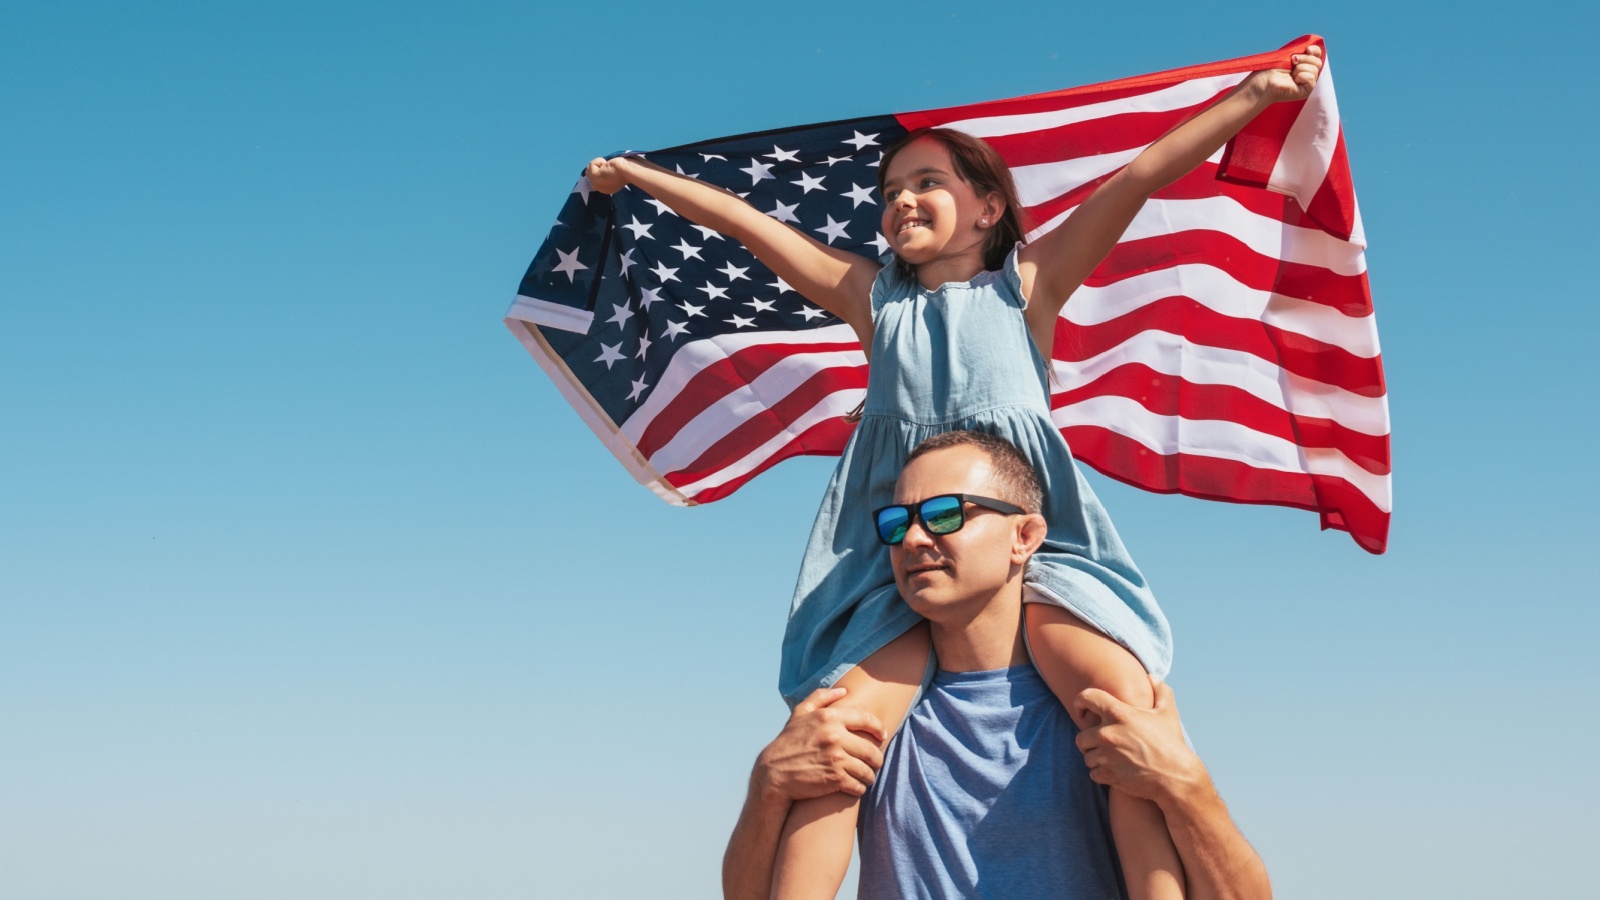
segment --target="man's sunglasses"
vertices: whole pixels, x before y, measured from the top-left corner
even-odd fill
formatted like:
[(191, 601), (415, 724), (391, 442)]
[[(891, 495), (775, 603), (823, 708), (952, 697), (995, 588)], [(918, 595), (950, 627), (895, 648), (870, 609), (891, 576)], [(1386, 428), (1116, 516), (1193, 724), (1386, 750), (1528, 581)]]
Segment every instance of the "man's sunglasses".
[(873, 515), (878, 537), (882, 543), (893, 546), (902, 542), (912, 522), (917, 519), (930, 534), (946, 535), (960, 530), (965, 522), (965, 504), (969, 503), (1006, 514), (1026, 514), (1024, 509), (997, 499), (968, 494), (947, 494), (926, 499), (914, 504), (891, 505), (875, 510)]

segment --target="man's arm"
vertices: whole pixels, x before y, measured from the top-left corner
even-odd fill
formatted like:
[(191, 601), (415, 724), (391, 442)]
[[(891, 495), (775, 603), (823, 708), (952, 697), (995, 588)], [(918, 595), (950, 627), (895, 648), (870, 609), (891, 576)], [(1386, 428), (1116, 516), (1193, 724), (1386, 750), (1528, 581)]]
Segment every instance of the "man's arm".
[(1074, 710), (1097, 719), (1099, 724), (1083, 729), (1076, 740), (1094, 781), (1155, 802), (1161, 809), (1184, 868), (1189, 895), (1192, 900), (1271, 900), (1271, 887), (1265, 865), (1232, 820), (1205, 767), (1185, 741), (1171, 687), (1155, 681), (1155, 707), (1148, 710), (1133, 707), (1098, 689), (1085, 690), (1074, 700)]
[(770, 894), (775, 856), (789, 811), (794, 802), (840, 791), (858, 797), (866, 793), (882, 764), (883, 729), (877, 718), (864, 710), (829, 707), (847, 694), (843, 688), (820, 689), (796, 706), (781, 733), (761, 752), (751, 773), (746, 800), (726, 850), (723, 865), (723, 888), (725, 900), (767, 900)]

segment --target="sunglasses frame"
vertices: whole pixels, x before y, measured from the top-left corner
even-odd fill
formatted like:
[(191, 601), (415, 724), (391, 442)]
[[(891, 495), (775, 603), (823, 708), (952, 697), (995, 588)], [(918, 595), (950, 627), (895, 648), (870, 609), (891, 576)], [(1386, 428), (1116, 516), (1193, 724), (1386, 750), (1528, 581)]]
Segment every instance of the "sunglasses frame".
[[(942, 536), (955, 533), (963, 528), (967, 517), (964, 505), (968, 503), (1008, 515), (1026, 514), (1026, 510), (1008, 502), (978, 495), (961, 493), (939, 494), (908, 504), (892, 504), (873, 510), (872, 517), (874, 531), (880, 542), (888, 546), (895, 546), (903, 542), (904, 534), (899, 541), (891, 542), (885, 538), (879, 524), (879, 516), (888, 510), (901, 509), (906, 511), (908, 518), (905, 526), (908, 531), (911, 523), (920, 523), (929, 534)], [(955, 528), (942, 532), (935, 531), (929, 527), (922, 513), (923, 506), (930, 502), (947, 498), (955, 498), (961, 503), (957, 508), (962, 516)]]

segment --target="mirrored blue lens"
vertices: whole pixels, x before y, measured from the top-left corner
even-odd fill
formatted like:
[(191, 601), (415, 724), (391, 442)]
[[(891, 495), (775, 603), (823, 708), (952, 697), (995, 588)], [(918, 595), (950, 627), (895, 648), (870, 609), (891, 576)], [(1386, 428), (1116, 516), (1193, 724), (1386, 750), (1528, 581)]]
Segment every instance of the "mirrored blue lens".
[(932, 498), (923, 502), (919, 508), (920, 519), (929, 532), (936, 534), (947, 534), (958, 530), (963, 523), (963, 513), (962, 502), (959, 498), (947, 496)]
[(902, 507), (895, 507), (880, 511), (877, 518), (877, 529), (881, 540), (889, 544), (896, 544), (902, 541), (908, 529), (910, 521), (909, 511)]

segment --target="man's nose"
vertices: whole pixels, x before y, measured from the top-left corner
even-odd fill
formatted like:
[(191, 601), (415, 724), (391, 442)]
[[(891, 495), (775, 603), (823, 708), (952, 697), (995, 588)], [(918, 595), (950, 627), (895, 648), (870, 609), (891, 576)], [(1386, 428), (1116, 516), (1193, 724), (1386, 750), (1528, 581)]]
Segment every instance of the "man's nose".
[(918, 547), (933, 544), (932, 535), (923, 527), (920, 517), (916, 517), (908, 526), (902, 543), (908, 547)]

